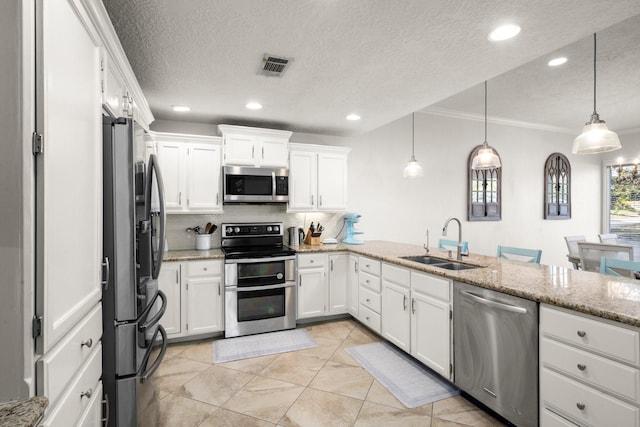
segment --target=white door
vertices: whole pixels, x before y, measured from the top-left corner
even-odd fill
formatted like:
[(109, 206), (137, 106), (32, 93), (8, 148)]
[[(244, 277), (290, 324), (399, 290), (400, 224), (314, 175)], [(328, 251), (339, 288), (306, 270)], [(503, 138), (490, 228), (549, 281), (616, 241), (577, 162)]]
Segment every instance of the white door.
[(261, 138), (259, 162), (259, 166), (280, 167), (287, 167), (288, 163), (288, 139), (263, 137)]
[(317, 156), (315, 153), (302, 151), (290, 151), (289, 181), (289, 210), (314, 210), (316, 205), (317, 175)]
[(166, 310), (160, 321), (168, 336), (182, 333), (181, 322), (181, 263), (173, 262), (164, 262), (162, 266), (158, 279), (158, 288), (165, 293), (167, 300)]
[(187, 298), (187, 332), (190, 334), (197, 334), (220, 331), (224, 330), (222, 310), (223, 310), (223, 294), (224, 290), (220, 277), (206, 277), (208, 278), (188, 279), (186, 284)]
[(410, 352), (410, 341), (411, 337), (410, 330), (411, 325), (410, 312), (410, 293), (409, 289), (383, 279), (382, 288), (382, 305), (381, 328), (382, 335), (388, 340), (405, 351)]
[(224, 163), (227, 165), (256, 165), (255, 141), (255, 137), (250, 135), (237, 135), (233, 134), (224, 136)]
[(207, 211), (212, 212), (221, 210), (220, 184), (221, 168), (221, 147), (217, 145), (207, 144), (190, 144), (188, 148), (188, 169), (187, 208), (191, 211)]
[(412, 294), (411, 343), (411, 354), (416, 358), (441, 375), (446, 378), (451, 379), (450, 358), (450, 307), (447, 303), (415, 291)]
[(358, 264), (359, 258), (355, 255), (349, 255), (349, 262), (347, 274), (348, 280), (348, 292), (347, 296), (348, 302), (348, 313), (358, 319), (359, 311), (359, 281)]
[(325, 268), (314, 268), (299, 270), (298, 297), (298, 318), (304, 318), (322, 316), (325, 314), (327, 302), (327, 285)]
[(349, 312), (347, 303), (348, 299), (348, 276), (347, 272), (349, 265), (349, 254), (341, 254), (337, 255), (329, 255), (329, 314), (341, 314)]
[(157, 146), (159, 163), (163, 179), (165, 206), (167, 212), (176, 211), (181, 211), (183, 206), (183, 191), (185, 173), (184, 168), (184, 143), (176, 142), (160, 141)]
[(347, 158), (345, 154), (323, 153), (318, 153), (318, 176), (317, 189), (318, 199), (317, 206), (319, 210), (324, 210), (333, 211), (346, 209), (347, 199)]
[(37, 4), (42, 8), (38, 24), (36, 105), (37, 111), (37, 132), (44, 136), (44, 151), (36, 157), (36, 312), (43, 318), (42, 339), (37, 341), (37, 352), (44, 353), (78, 322), (101, 298), (102, 228), (102, 127), (100, 77), (100, 44), (97, 35), (88, 29), (70, 1), (44, 1)]

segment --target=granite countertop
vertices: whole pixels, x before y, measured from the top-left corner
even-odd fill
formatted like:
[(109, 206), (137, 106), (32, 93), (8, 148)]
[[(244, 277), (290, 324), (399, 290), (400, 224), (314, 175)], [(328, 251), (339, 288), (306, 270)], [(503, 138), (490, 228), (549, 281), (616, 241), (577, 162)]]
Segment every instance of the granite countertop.
[(217, 248), (216, 249), (202, 250), (175, 250), (167, 251), (162, 260), (168, 262), (175, 261), (205, 260), (208, 259), (224, 259), (224, 255), (221, 249)]
[[(346, 245), (341, 243), (329, 245), (302, 245), (296, 249), (298, 253), (329, 252), (342, 252), (346, 251), (378, 259), (413, 269), (536, 301), (566, 308), (634, 326), (640, 328), (640, 282), (629, 278), (617, 277), (556, 266), (527, 263), (474, 254), (463, 257), (463, 263), (478, 265), (482, 268), (457, 271), (447, 270), (402, 259), (401, 256), (416, 255), (425, 255), (425, 250), (420, 246), (416, 245), (383, 241), (367, 241), (361, 245)], [(220, 250), (209, 251), (170, 251), (168, 255), (176, 252), (175, 260), (214, 258), (224, 258)], [(446, 259), (447, 254), (433, 248), (430, 255)], [(195, 258), (176, 258), (183, 253), (203, 256)], [(219, 251), (219, 257), (207, 253)]]
[(23, 400), (0, 403), (0, 427), (27, 427), (35, 426), (42, 416), (48, 404), (48, 398), (41, 396), (36, 396)]

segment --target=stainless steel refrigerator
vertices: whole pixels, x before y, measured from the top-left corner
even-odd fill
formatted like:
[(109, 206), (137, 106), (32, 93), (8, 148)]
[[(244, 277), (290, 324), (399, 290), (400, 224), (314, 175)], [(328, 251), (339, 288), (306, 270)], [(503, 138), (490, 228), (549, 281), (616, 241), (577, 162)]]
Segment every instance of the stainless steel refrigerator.
[[(146, 406), (153, 398), (153, 386), (147, 381), (160, 364), (166, 349), (166, 334), (159, 322), (166, 308), (166, 296), (158, 288), (157, 280), (162, 264), (162, 257), (164, 249), (166, 220), (162, 179), (155, 155), (151, 155), (147, 165), (142, 162), (134, 163), (133, 148), (133, 121), (131, 119), (103, 117), (103, 183), (104, 189), (103, 220), (104, 234), (103, 248), (108, 271), (107, 279), (103, 285), (103, 381), (106, 404), (107, 426), (135, 427), (142, 400)], [(156, 346), (160, 351), (152, 351)]]

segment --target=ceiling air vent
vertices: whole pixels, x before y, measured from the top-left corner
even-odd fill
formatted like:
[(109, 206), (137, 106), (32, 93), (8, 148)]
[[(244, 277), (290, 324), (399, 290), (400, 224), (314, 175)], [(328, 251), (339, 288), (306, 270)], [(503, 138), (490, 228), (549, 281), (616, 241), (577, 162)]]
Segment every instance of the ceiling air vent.
[(290, 62), (294, 60), (291, 58), (278, 57), (273, 55), (265, 54), (263, 58), (262, 67), (261, 66), (260, 74), (273, 77), (281, 77), (288, 68)]

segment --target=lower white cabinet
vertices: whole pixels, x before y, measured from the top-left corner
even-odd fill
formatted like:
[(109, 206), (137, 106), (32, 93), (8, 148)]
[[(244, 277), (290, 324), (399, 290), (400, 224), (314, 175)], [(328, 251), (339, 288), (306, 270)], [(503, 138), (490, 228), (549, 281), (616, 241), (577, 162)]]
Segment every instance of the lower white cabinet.
[(357, 255), (349, 254), (347, 272), (347, 309), (349, 314), (358, 319), (359, 311), (359, 299), (358, 266), (359, 258)]
[(360, 256), (358, 262), (358, 289), (359, 309), (358, 320), (375, 332), (381, 334), (381, 312), (382, 308), (381, 285), (380, 273), (381, 271), (381, 265), (380, 261), (368, 257)]
[(411, 320), (411, 311), (410, 306), (411, 302), (410, 289), (410, 270), (403, 268), (390, 265), (386, 263), (382, 265), (382, 317), (381, 332), (384, 338), (385, 338), (406, 352), (410, 352), (411, 348), (411, 332), (410, 328)]
[(173, 338), (224, 331), (224, 285), (222, 277), (223, 260), (200, 260), (198, 261), (170, 262), (163, 263), (159, 279), (159, 288), (167, 295), (167, 306), (161, 322), (167, 333), (168, 338)]
[(348, 312), (348, 290), (349, 292), (347, 270), (348, 270), (350, 258), (348, 254), (331, 254), (329, 257), (329, 266), (328, 270), (329, 276), (329, 314), (342, 314)]
[(311, 254), (298, 254), (298, 303), (297, 318), (300, 319), (348, 313), (348, 282), (347, 271), (349, 264), (349, 254), (341, 254), (311, 253)]
[(543, 305), (540, 309), (540, 409), (542, 426), (572, 425), (591, 426), (609, 425), (624, 426), (640, 426), (640, 330), (632, 327), (559, 308)]

